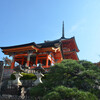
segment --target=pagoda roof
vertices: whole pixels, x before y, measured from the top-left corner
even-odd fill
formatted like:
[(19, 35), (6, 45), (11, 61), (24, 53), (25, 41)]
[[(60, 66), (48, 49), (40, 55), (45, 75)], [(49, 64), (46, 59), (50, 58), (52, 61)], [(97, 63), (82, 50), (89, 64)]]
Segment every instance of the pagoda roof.
[[(43, 43), (36, 44), (38, 45), (42, 48), (53, 47), (57, 48), (60, 44), (59, 40), (56, 40), (52, 41), (46, 41)], [(57, 44), (58, 44), (58, 45), (57, 46)]]
[[(59, 41), (55, 42), (51, 42), (41, 43), (38, 44), (34, 43), (35, 42), (25, 44), (12, 46), (2, 47), (0, 47), (2, 49), (9, 49), (18, 48), (22, 47), (33, 46), (37, 48), (41, 48), (54, 47), (56, 48), (60, 46), (60, 45)], [(57, 44), (56, 45), (56, 43), (57, 43)]]
[(66, 39), (62, 39), (63, 42), (67, 40), (69, 40), (66, 42), (70, 41), (74, 43), (72, 44), (76, 47), (73, 49), (76, 49), (76, 52), (80, 52), (79, 51), (77, 44), (75, 40), (75, 37), (71, 37), (73, 38)]
[(61, 43), (62, 40), (68, 40), (73, 38), (75, 37), (70, 38), (60, 37), (62, 38), (51, 41), (46, 41), (43, 43), (36, 44), (38, 45), (42, 48), (51, 47), (58, 47)]
[(62, 38), (56, 40), (50, 41), (46, 41), (43, 43), (36, 44), (35, 42), (28, 43), (26, 44), (16, 45), (12, 46), (0, 47), (2, 49), (9, 49), (22, 47), (31, 46), (35, 46), (37, 48), (41, 48), (54, 47), (56, 48), (60, 46), (60, 42), (62, 39), (65, 40), (68, 38), (64, 38), (60, 37)]
[(32, 42), (30, 43), (19, 45), (12, 46), (4, 47), (0, 47), (2, 49), (9, 49), (22, 47), (30, 46), (34, 46), (38, 48), (40, 47), (34, 42)]
[(13, 46), (1, 47), (0, 48), (3, 49), (9, 49), (16, 48), (29, 46), (33, 46), (37, 48), (43, 48), (52, 47), (56, 47), (54, 48), (60, 47), (62, 39), (63, 40), (69, 40), (75, 37), (69, 38), (61, 37), (61, 38), (51, 41), (46, 41), (43, 43), (35, 44), (37, 43), (33, 42), (25, 44), (17, 45)]
[[(44, 43), (39, 43), (37, 44), (35, 42), (27, 43), (27, 44), (22, 44), (22, 45), (15, 45), (16, 46), (0, 47), (1, 49), (15, 49), (15, 48), (21, 48), (21, 47), (24, 48), (24, 47), (28, 47), (28, 46), (34, 46), (34, 48), (39, 49), (39, 48), (48, 48), (48, 47), (54, 47), (55, 48), (61, 47), (61, 49), (62, 49), (61, 45), (63, 41), (66, 41), (67, 39), (69, 42), (70, 40), (73, 42), (73, 44), (77, 52), (79, 51), (76, 43), (76, 45), (75, 38), (74, 37), (71, 37), (71, 38), (65, 38), (65, 36), (64, 36), (64, 22), (63, 22), (63, 26), (62, 26), (62, 37), (58, 39), (52, 41), (46, 41)], [(31, 48), (32, 48), (32, 47)], [(61, 51), (62, 51), (62, 50)]]
[(69, 51), (63, 54), (63, 59), (65, 55), (71, 54), (75, 53), (74, 54), (77, 59), (78, 60), (79, 60), (78, 56), (76, 52), (76, 50), (72, 50), (74, 51)]

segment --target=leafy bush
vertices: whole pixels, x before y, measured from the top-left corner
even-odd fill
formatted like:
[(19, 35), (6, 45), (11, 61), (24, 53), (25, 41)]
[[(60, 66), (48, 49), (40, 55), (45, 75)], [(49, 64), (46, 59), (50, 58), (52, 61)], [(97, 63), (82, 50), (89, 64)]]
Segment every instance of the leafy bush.
[(39, 85), (32, 88), (31, 88), (30, 92), (31, 96), (36, 96), (34, 97), (43, 96), (45, 92), (45, 90), (43, 87), (43, 84), (39, 84)]
[[(30, 79), (35, 80), (38, 79), (35, 77), (37, 76), (31, 73), (22, 73), (20, 74), (24, 76), (19, 79), (24, 80), (32, 80)], [(15, 73), (11, 74), (11, 80), (15, 80), (16, 78), (14, 74)], [(46, 75), (42, 78), (45, 79), (46, 79), (46, 78), (48, 74), (44, 74)]]
[(43, 97), (43, 100), (62, 100), (59, 93), (55, 91), (53, 91), (49, 93)]
[(72, 88), (68, 88), (64, 86), (60, 86), (56, 87), (53, 89), (54, 90), (46, 94), (43, 98), (43, 100), (97, 100), (97, 97), (94, 95), (88, 92), (79, 91), (79, 90)]
[(14, 74), (11, 74), (10, 78), (11, 80), (15, 80), (16, 78)]
[[(24, 76), (19, 79), (24, 80), (30, 80), (31, 79), (36, 80), (36, 76), (34, 74), (30, 73), (22, 73), (20, 74)], [(15, 80), (16, 79), (14, 74), (11, 74), (11, 80)]]
[[(100, 84), (100, 71), (99, 67), (96, 66), (92, 63), (88, 61), (82, 61), (68, 60), (64, 60), (60, 63), (55, 64), (53, 67), (52, 66), (50, 72), (48, 72), (48, 75), (47, 75), (45, 80), (43, 84), (39, 84), (39, 85), (35, 87), (35, 90), (34, 89), (33, 87), (30, 91), (32, 91), (31, 94), (32, 95), (34, 95), (34, 98), (36, 94), (33, 94), (36, 92), (34, 92), (36, 89), (38, 94), (37, 96), (41, 97), (42, 99), (42, 97), (46, 100), (45, 98), (47, 98), (55, 96), (56, 97), (59, 93), (59, 98), (61, 98), (63, 100), (62, 98), (63, 98), (65, 94), (65, 97), (67, 98), (66, 96), (71, 96), (76, 98), (78, 98), (74, 100), (95, 100), (97, 99), (92, 99), (93, 98), (95, 98), (94, 94), (95, 95), (100, 99), (100, 88), (99, 90)], [(57, 91), (57, 86), (64, 86), (65, 90), (62, 89), (63, 93), (63, 95), (60, 89), (60, 91)], [(42, 96), (41, 94), (40, 96), (41, 92), (38, 88), (39, 88), (43, 91)], [(86, 99), (85, 98), (89, 98), (90, 97), (91, 99)], [(69, 90), (71, 92), (66, 92)], [(74, 89), (72, 88), (76, 88), (76, 90)], [(53, 96), (50, 96), (51, 94)], [(63, 92), (65, 91), (66, 93)], [(57, 99), (59, 100), (58, 97)], [(52, 99), (48, 99), (50, 100)], [(79, 95), (81, 96), (78, 96)], [(83, 97), (84, 96), (84, 99)]]

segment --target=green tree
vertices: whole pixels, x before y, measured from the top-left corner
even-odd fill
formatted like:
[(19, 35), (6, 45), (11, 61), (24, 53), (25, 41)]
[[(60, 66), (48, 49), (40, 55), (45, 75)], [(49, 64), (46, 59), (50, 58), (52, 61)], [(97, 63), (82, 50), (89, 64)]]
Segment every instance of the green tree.
[[(57, 91), (56, 90), (55, 88), (58, 86), (64, 86), (64, 88), (68, 88), (64, 90), (68, 91), (66, 90), (69, 88), (71, 89), (72, 88), (71, 93), (73, 93), (72, 97), (74, 98), (75, 94), (77, 93), (78, 96), (78, 94), (86, 96), (85, 95), (84, 91), (85, 92), (87, 93), (86, 98), (88, 98), (88, 97), (90, 94), (92, 98), (92, 93), (94, 97), (95, 94), (98, 98), (100, 98), (99, 93), (100, 95), (100, 87), (99, 89), (100, 83), (100, 71), (99, 67), (96, 66), (92, 63), (88, 61), (82, 61), (68, 60), (64, 60), (60, 63), (56, 64), (52, 67), (50, 71), (46, 77), (46, 78), (43, 84), (39, 84), (38, 86), (32, 88), (31, 91), (36, 91), (34, 89), (34, 88), (37, 89), (37, 93), (38, 92), (38, 96), (45, 98), (43, 99), (47, 98), (55, 96), (53, 95), (57, 96), (59, 93), (59, 98), (61, 98), (63, 100), (63, 95)], [(38, 91), (38, 87), (42, 88), (43, 92), (42, 95), (40, 95), (39, 94), (41, 94), (39, 89), (39, 91)], [(77, 88), (78, 90), (76, 91), (78, 92), (74, 92), (73, 88)], [(31, 92), (31, 94), (35, 96), (34, 93), (35, 92)], [(97, 100), (95, 99), (86, 99), (87, 100)], [(71, 95), (66, 92), (67, 93), (66, 96), (68, 95), (71, 96)], [(77, 99), (77, 100), (81, 100), (81, 99)], [(86, 100), (84, 99), (82, 99), (82, 100)], [(50, 98), (49, 100), (51, 100)], [(50, 96), (51, 95), (53, 96)]]
[(64, 86), (58, 86), (54, 88), (53, 91), (50, 92), (46, 94), (43, 98), (43, 100), (74, 100), (72, 99), (77, 100), (97, 100), (97, 97), (89, 92), (86, 92), (80, 91), (75, 88), (68, 88)]

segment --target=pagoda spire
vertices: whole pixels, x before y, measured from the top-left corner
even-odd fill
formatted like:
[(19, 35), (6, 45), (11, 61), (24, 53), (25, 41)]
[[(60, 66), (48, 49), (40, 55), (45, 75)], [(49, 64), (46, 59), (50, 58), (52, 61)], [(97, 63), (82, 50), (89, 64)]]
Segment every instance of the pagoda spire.
[(66, 38), (64, 36), (64, 22), (63, 20), (62, 29), (62, 38)]

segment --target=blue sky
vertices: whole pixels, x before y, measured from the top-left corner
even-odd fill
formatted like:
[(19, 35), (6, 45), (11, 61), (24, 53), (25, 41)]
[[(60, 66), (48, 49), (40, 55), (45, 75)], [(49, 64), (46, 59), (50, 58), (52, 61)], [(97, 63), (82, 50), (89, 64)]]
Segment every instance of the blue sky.
[[(60, 38), (62, 33), (62, 21), (64, 21), (65, 25), (65, 34), (66, 38), (69, 38), (75, 36), (76, 41), (79, 49), (80, 51), (78, 54), (80, 60), (88, 60), (93, 62), (97, 62), (100, 61), (100, 49), (99, 45), (100, 41), (100, 15), (100, 0), (0, 0), (0, 47), (5, 46), (11, 46), (16, 45), (33, 42), (40, 43), (45, 41), (43, 40), (54, 40)], [(4, 55), (0, 50), (0, 58), (1, 60)]]

